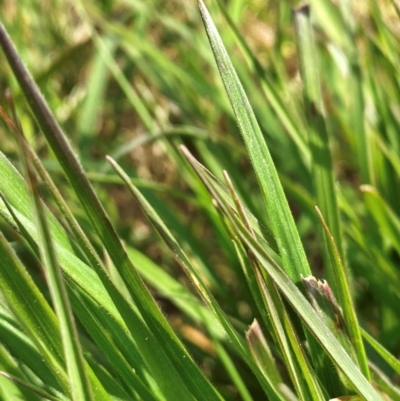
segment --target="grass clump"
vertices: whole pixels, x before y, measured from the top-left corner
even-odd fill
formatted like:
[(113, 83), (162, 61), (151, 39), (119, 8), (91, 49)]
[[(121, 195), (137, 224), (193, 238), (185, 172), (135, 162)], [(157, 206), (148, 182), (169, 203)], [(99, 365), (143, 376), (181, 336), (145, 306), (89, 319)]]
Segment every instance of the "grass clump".
[(3, 86), (12, 89), (3, 97), (0, 160), (0, 275), (1, 398), (5, 400), (247, 400), (400, 400), (399, 379), (399, 263), (400, 243), (398, 106), (400, 98), (396, 65), (399, 43), (395, 23), (399, 17), (396, 2), (335, 4), (321, 0), (295, 8), (291, 2), (269, 3), (267, 11), (256, 3), (239, 1), (202, 3), (150, 2), (68, 3), (22, 2), (20, 7), (6, 11), (0, 29), (0, 44), (4, 53)]

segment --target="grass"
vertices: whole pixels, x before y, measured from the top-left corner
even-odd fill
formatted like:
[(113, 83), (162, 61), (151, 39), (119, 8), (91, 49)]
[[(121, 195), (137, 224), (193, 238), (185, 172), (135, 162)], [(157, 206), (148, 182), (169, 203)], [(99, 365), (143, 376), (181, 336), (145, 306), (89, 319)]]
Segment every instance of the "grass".
[(260, 3), (240, 0), (184, 2), (151, 0), (123, 2), (49, 2), (23, 1), (4, 10), (0, 32), (2, 87), (6, 88), (0, 105), (0, 196), (0, 400), (260, 400), (287, 401), (298, 400), (400, 400), (399, 330), (400, 180), (399, 117), (400, 91), (398, 71), (399, 33), (396, 26), (400, 13), (397, 2), (337, 2), (314, 0), (300, 6), (289, 1)]

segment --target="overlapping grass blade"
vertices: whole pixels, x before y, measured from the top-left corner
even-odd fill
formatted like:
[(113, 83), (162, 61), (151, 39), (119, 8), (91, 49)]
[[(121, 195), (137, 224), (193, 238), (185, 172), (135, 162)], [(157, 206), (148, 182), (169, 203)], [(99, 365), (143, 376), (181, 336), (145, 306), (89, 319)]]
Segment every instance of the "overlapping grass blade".
[[(194, 396), (200, 399), (219, 400), (220, 396), (212, 385), (203, 376), (165, 319), (154, 300), (140, 278), (132, 263), (129, 259), (105, 211), (83, 171), (66, 138), (28, 72), (23, 65), (2, 24), (0, 30), (0, 42), (10, 64), (38, 122), (77, 195), (84, 210), (111, 258), (119, 273), (124, 280), (130, 294), (148, 327), (138, 319), (133, 320), (133, 311), (105, 275), (103, 270), (98, 265), (98, 273), (103, 283), (116, 305), (132, 335), (138, 343), (138, 349), (142, 352), (156, 379), (168, 399), (182, 398), (189, 400)], [(171, 382), (176, 384), (171, 387)]]
[[(314, 375), (299, 344), (293, 325), (289, 317), (286, 309), (280, 297), (274, 284), (267, 275), (261, 274), (257, 261), (253, 259), (251, 252), (249, 252), (249, 259), (253, 269), (247, 269), (244, 267), (245, 274), (252, 292), (255, 297), (257, 305), (260, 309), (261, 316), (263, 316), (265, 325), (272, 331), (276, 342), (298, 395), (301, 400), (320, 400), (325, 399), (318, 383), (313, 379)], [(189, 161), (210, 192), (214, 199), (218, 201), (221, 196), (226, 205), (230, 204), (217, 180), (201, 165), (196, 161), (186, 148), (182, 147), (182, 150)], [(224, 171), (224, 176), (236, 207), (230, 211), (238, 216), (246, 227), (249, 233), (256, 239), (255, 232), (252, 227), (251, 220), (251, 215), (246, 211), (239, 200), (230, 180), (228, 174)], [(264, 315), (266, 311), (268, 318)]]
[(45, 399), (51, 401), (60, 401), (60, 398), (52, 396), (52, 395), (42, 390), (15, 376), (8, 374), (4, 372), (0, 372), (1, 375), (7, 378), (25, 389), (29, 390), (29, 396), (32, 401), (38, 400), (40, 398), (36, 398), (36, 396), (38, 397), (42, 397), (40, 399)]
[(324, 230), (326, 244), (333, 267), (336, 271), (337, 278), (340, 280), (338, 284), (337, 289), (341, 292), (340, 299), (342, 303), (340, 305), (343, 310), (343, 315), (344, 319), (351, 343), (354, 348), (357, 358), (358, 363), (360, 366), (362, 371), (367, 378), (369, 378), (369, 373), (368, 362), (364, 346), (363, 345), (360, 328), (357, 318), (347, 280), (346, 274), (342, 265), (340, 255), (336, 247), (334, 239), (319, 209), (317, 207), (317, 213)]
[(195, 286), (205, 303), (213, 312), (216, 318), (226, 331), (232, 343), (241, 357), (252, 367), (255, 374), (263, 387), (272, 400), (283, 400), (277, 389), (273, 386), (268, 378), (262, 375), (258, 368), (254, 364), (248, 352), (245, 342), (232, 326), (209, 290), (202, 282), (200, 277), (188, 258), (176, 240), (152, 207), (138, 190), (134, 187), (125, 173), (114, 160), (108, 157), (109, 161), (127, 185), (131, 192), (138, 201), (141, 207), (144, 211), (157, 231), (172, 251), (176, 259)]
[[(37, 217), (37, 230), (39, 234), (38, 243), (48, 285), (53, 304), (58, 320), (60, 330), (64, 356), (69, 380), (70, 391), (72, 400), (77, 401), (86, 401), (94, 400), (94, 395), (85, 364), (79, 339), (71, 307), (63, 279), (62, 272), (58, 262), (51, 234), (44, 209), (38, 191), (38, 182), (34, 172), (32, 164), (24, 145), (22, 143), (23, 156), (29, 185), (31, 189), (31, 194), (34, 200), (34, 213)], [(96, 388), (102, 396), (108, 398), (106, 393), (98, 381)]]
[(26, 328), (23, 330), (15, 317), (3, 302), (0, 305), (0, 334), (2, 341), (2, 347), (6, 347), (8, 354), (8, 358), (2, 359), (2, 365), (1, 369), (24, 380), (26, 377), (16, 365), (15, 358), (32, 371), (34, 375), (45, 383), (48, 390), (49, 391), (62, 397), (62, 392), (67, 393), (63, 384), (60, 384), (60, 378), (66, 386), (67, 384), (67, 379), (65, 371), (59, 372), (54, 370), (55, 365), (58, 369), (61, 365), (56, 365), (49, 362), (47, 355), (39, 352), (40, 346), (36, 346), (37, 340), (31, 335), (28, 337)]
[(382, 399), (380, 397), (354, 364), (351, 359), (338, 342), (335, 337), (315, 314), (311, 306), (285, 273), (276, 264), (272, 263), (270, 258), (260, 244), (260, 243), (253, 239), (239, 220), (237, 216), (230, 212), (224, 204), (224, 210), (227, 215), (236, 229), (238, 234), (254, 253), (261, 265), (268, 273), (271, 277), (284, 296), (302, 320), (337, 366), (349, 380), (360, 395), (369, 401)]
[(0, 285), (10, 308), (14, 311), (15, 315), (19, 317), (24, 328), (30, 336), (51, 368), (52, 372), (60, 383), (64, 390), (68, 392), (68, 380), (63, 365), (63, 361), (61, 339), (59, 333), (58, 324), (55, 316), (47, 302), (36, 286), (11, 248), (2, 233), (0, 233), (0, 251), (1, 255), (0, 262), (0, 272), (2, 276), (0, 281)]

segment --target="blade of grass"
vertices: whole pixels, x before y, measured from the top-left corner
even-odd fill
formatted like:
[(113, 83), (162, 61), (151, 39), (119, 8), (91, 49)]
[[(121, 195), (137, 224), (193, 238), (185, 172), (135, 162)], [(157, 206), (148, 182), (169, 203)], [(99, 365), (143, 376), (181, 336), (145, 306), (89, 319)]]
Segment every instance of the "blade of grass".
[(277, 368), (277, 364), (268, 344), (267, 340), (264, 336), (260, 326), (256, 320), (254, 320), (246, 334), (246, 339), (253, 357), (257, 364), (267, 377), (271, 377), (271, 382), (276, 386), (283, 381), (279, 372)]
[[(258, 304), (263, 317), (262, 309), (265, 309), (269, 317), (265, 322), (267, 326), (271, 328), (274, 335), (297, 393), (301, 400), (323, 400), (324, 396), (318, 384), (313, 379), (314, 373), (310, 371), (310, 365), (306, 362), (306, 358), (299, 346), (293, 327), (286, 310), (278, 293), (274, 284), (267, 275), (262, 275), (256, 261), (252, 257), (251, 252), (249, 252), (249, 258), (252, 265), (252, 270), (247, 270), (245, 273), (250, 285), (255, 284), (255, 287), (251, 286), (252, 292), (260, 300)], [(220, 187), (210, 173), (194, 159), (187, 149), (182, 146), (181, 149), (190, 163), (202, 180), (214, 198), (218, 199), (221, 194)], [(224, 177), (227, 183), (239, 216), (247, 228), (248, 232), (255, 238), (255, 234), (248, 218), (249, 213), (246, 213), (233, 187), (228, 174), (224, 171)], [(224, 196), (224, 200), (228, 202)]]
[[(220, 396), (210, 382), (205, 379), (171, 328), (152, 297), (140, 278), (132, 263), (129, 259), (104, 209), (94, 191), (60, 127), (52, 115), (50, 110), (36, 86), (31, 76), (24, 66), (6, 32), (3, 25), (0, 25), (0, 43), (11, 67), (46, 138), (57, 157), (94, 228), (129, 290), (131, 296), (147, 324), (155, 341), (146, 341), (149, 336), (149, 332), (137, 318), (135, 323), (132, 319), (132, 309), (123, 300), (116, 289), (107, 278), (99, 265), (97, 270), (104, 285), (117, 306), (127, 326), (132, 334), (142, 345), (138, 347), (150, 365), (156, 379), (166, 394), (170, 394), (171, 399), (181, 398), (189, 400), (194, 396), (207, 400), (219, 400)], [(138, 324), (145, 331), (144, 335), (139, 335)], [(159, 352), (156, 358), (156, 348)], [(171, 382), (176, 384), (171, 386)]]
[(310, 269), (290, 210), (270, 154), (250, 105), (214, 24), (203, 2), (198, 0), (198, 4), (203, 21), (215, 58), (218, 67), (239, 126), (263, 194), (271, 224), (280, 252), (284, 268), (295, 283), (300, 281), (302, 276), (310, 275)]
[[(23, 147), (25, 152), (33, 162), (41, 177), (48, 185), (58, 205), (82, 249), (84, 253), (88, 258), (92, 265), (102, 265), (102, 262), (93, 248), (76, 220), (70, 211), (65, 201), (59, 192), (56, 186), (42, 165), (38, 157), (25, 140), (21, 133), (15, 130), (19, 140)], [(121, 355), (111, 341), (107, 342), (108, 338), (104, 341), (103, 331), (105, 331), (103, 326), (99, 331), (97, 324), (89, 324), (93, 321), (90, 314), (86, 313), (86, 306), (81, 302), (78, 301), (78, 307), (74, 309), (80, 318), (80, 320), (95, 341), (101, 345), (103, 350), (108, 357), (115, 362), (115, 357), (117, 354), (117, 359)], [(126, 366), (126, 362), (124, 359), (123, 363), (113, 363), (123, 378), (127, 373), (129, 377), (126, 383), (134, 383), (135, 390), (140, 394), (143, 399), (151, 400), (150, 394), (142, 384), (141, 382), (137, 380), (136, 375), (132, 375), (132, 369)], [(25, 228), (20, 222), (10, 206), (7, 206), (12, 216), (17, 223), (19, 228), (33, 249), (37, 249), (36, 244)], [(78, 299), (73, 291), (70, 292), (74, 299)], [(17, 196), (18, 200), (24, 196)], [(115, 321), (112, 327), (115, 328)], [(50, 213), (46, 215), (52, 216)], [(139, 366), (135, 366), (137, 370)], [(18, 191), (23, 193), (25, 191)]]
[(262, 88), (272, 108), (279, 118), (288, 133), (299, 149), (301, 155), (306, 166), (310, 165), (310, 153), (305, 141), (305, 133), (301, 131), (301, 127), (293, 121), (293, 119), (283, 101), (274, 87), (266, 75), (265, 71), (245, 40), (243, 36), (239, 32), (235, 24), (228, 13), (225, 6), (218, 0), (218, 3), (221, 11), (233, 32), (242, 49), (248, 63), (249, 65), (251, 63), (256, 74), (257, 78), (261, 80)]
[(2, 233), (0, 231), (0, 287), (10, 308), (19, 319), (21, 324), (34, 342), (42, 357), (45, 361), (65, 392), (69, 393), (68, 379), (63, 365), (62, 348), (56, 317), (40, 292), (34, 284), (31, 278), (27, 273), (24, 267), (10, 247)]
[(400, 363), (399, 359), (396, 358), (390, 353), (377, 341), (369, 334), (364, 330), (362, 330), (362, 336), (384, 360), (399, 376), (400, 374)]
[(368, 401), (374, 401), (382, 399), (361, 373), (348, 355), (344, 350), (335, 337), (315, 313), (310, 305), (299, 290), (280, 267), (273, 263), (260, 244), (252, 238), (238, 218), (233, 214), (222, 204), (221, 206), (236, 229), (238, 234), (254, 253), (261, 265), (268, 273), (271, 277), (284, 296), (305, 324), (337, 366), (349, 380), (360, 395), (361, 395)]
[(333, 267), (336, 271), (336, 276), (339, 281), (337, 288), (340, 292), (339, 298), (341, 308), (343, 308), (343, 316), (350, 340), (357, 356), (357, 360), (361, 370), (368, 380), (370, 377), (367, 356), (363, 345), (361, 333), (350, 291), (345, 272), (341, 260), (339, 251), (337, 250), (335, 240), (326, 223), (322, 214), (316, 206), (317, 214), (324, 231), (326, 244)]
[[(15, 383), (19, 386), (29, 390), (30, 392), (45, 399), (52, 401), (60, 401), (60, 398), (56, 397), (53, 396), (38, 388), (15, 376), (9, 374), (5, 372), (0, 372), (0, 374), (4, 377)], [(30, 395), (32, 398), (32, 394)]]
[(219, 306), (212, 294), (202, 281), (196, 270), (192, 265), (190, 261), (176, 240), (168, 229), (164, 224), (155, 211), (139, 191), (135, 188), (126, 174), (116, 162), (108, 156), (107, 159), (129, 188), (132, 194), (136, 199), (154, 227), (170, 248), (178, 262), (188, 276), (192, 281), (206, 305), (210, 308), (222, 326), (226, 331), (237, 351), (247, 363), (251, 366), (253, 371), (263, 387), (272, 400), (277, 401), (282, 401), (282, 398), (278, 391), (271, 384), (268, 378), (264, 377), (259, 370), (254, 364), (246, 348), (246, 345), (243, 340), (232, 326)]
[[(61, 337), (68, 376), (70, 389), (72, 400), (80, 401), (81, 400), (94, 400), (92, 387), (88, 377), (88, 373), (85, 366), (81, 347), (76, 326), (74, 321), (73, 314), (63, 279), (61, 269), (58, 262), (51, 234), (44, 209), (39, 196), (38, 183), (26, 150), (22, 142), (23, 156), (29, 184), (34, 202), (34, 213), (37, 217), (37, 223), (39, 235), (38, 242), (47, 282), (55, 311), (57, 315), (60, 328)], [(104, 390), (103, 396), (107, 396)]]
[[(114, 334), (119, 338), (119, 333), (127, 331), (126, 327), (121, 320), (121, 317), (94, 272), (73, 255), (63, 248), (63, 244), (57, 243), (57, 250), (59, 259), (69, 279), (74, 282), (78, 290), (93, 299), (101, 310), (105, 313), (107, 330)], [(0, 181), (0, 185), (4, 184), (4, 189), (7, 195), (10, 193), (13, 201), (19, 208), (21, 199), (27, 198), (26, 189), (23, 185), (22, 178), (4, 157), (2, 167), (7, 181)], [(70, 211), (66, 205), (63, 206), (62, 197), (55, 192), (55, 197), (60, 203), (66, 220), (71, 224), (71, 228), (80, 244), (83, 240), (82, 249), (94, 267), (101, 266), (101, 262), (87, 239), (85, 245), (85, 234), (79, 232), (79, 225), (75, 226), (78, 223), (69, 220)], [(146, 361), (151, 367), (153, 362), (156, 366), (160, 365), (159, 353), (155, 353), (153, 360), (148, 358), (152, 356), (146, 351), (146, 346), (152, 350), (156, 349), (154, 344), (152, 344), (152, 336), (141, 322), (141, 318), (137, 318), (138, 326), (136, 326), (136, 331), (140, 341), (144, 342), (140, 349), (140, 351)], [(15, 210), (8, 216), (4, 216), (15, 225), (19, 226), (23, 234), (26, 230), (26, 237), (28, 241), (35, 249), (36, 245), (32, 239), (39, 237), (34, 228), (34, 224), (17, 211)], [(124, 344), (128, 343), (125, 338), (119, 342), (119, 348), (124, 350), (124, 355), (128, 356), (132, 354), (132, 349), (124, 349)], [(138, 357), (132, 364), (135, 368), (140, 370), (140, 365), (138, 365)], [(51, 189), (52, 186), (48, 176), (47, 181)], [(36, 165), (40, 172), (40, 164)], [(104, 274), (104, 270), (100, 270), (100, 274)], [(122, 301), (125, 305), (126, 301), (122, 299)], [(136, 344), (131, 344), (133, 348)], [(83, 235), (83, 239), (79, 237)]]

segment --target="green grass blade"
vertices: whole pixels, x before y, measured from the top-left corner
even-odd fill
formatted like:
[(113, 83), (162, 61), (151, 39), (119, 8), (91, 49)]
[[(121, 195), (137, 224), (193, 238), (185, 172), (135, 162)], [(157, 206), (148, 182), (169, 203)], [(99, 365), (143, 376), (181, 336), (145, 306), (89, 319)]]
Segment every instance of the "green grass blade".
[(310, 165), (310, 153), (305, 141), (305, 132), (301, 131), (305, 129), (301, 127), (295, 122), (281, 97), (268, 78), (262, 66), (251, 50), (248, 44), (238, 30), (226, 9), (219, 0), (220, 9), (238, 41), (246, 56), (246, 60), (251, 64), (256, 74), (257, 78), (261, 80), (261, 86), (273, 110), (277, 115), (288, 133), (298, 148), (306, 166)]
[[(160, 311), (155, 301), (151, 296), (128, 257), (104, 209), (96, 195), (71, 147), (31, 77), (23, 65), (2, 24), (0, 30), (0, 43), (36, 118), (45, 135), (47, 140), (57, 157), (80, 201), (84, 210), (129, 290), (130, 295), (134, 301), (149, 328), (145, 327), (144, 323), (132, 320), (132, 310), (105, 275), (103, 270), (98, 265), (98, 273), (104, 285), (117, 306), (127, 325), (132, 334), (140, 344), (139, 348), (149, 363), (157, 381), (171, 400), (178, 398), (190, 400), (195, 395), (200, 399), (219, 400), (220, 396), (209, 382), (200, 374), (198, 369)], [(181, 358), (181, 354), (186, 355), (186, 359)], [(139, 334), (139, 328), (144, 331)]]
[(257, 364), (266, 376), (270, 377), (271, 382), (276, 386), (283, 381), (277, 367), (276, 361), (273, 355), (266, 339), (263, 334), (260, 326), (258, 322), (254, 320), (246, 334), (246, 339), (253, 357)]
[[(252, 293), (256, 295), (261, 313), (263, 317), (262, 309), (266, 311), (269, 317), (265, 322), (268, 328), (272, 330), (276, 342), (280, 350), (287, 369), (300, 400), (321, 400), (324, 398), (318, 384), (312, 379), (315, 374), (310, 372), (309, 366), (303, 353), (298, 345), (298, 341), (294, 332), (294, 329), (289, 317), (275, 286), (268, 276), (263, 276), (257, 263), (249, 251), (249, 258), (252, 265), (252, 269), (245, 269), (245, 275), (249, 283)], [(219, 200), (222, 194), (225, 203), (229, 204), (217, 182), (207, 170), (195, 160), (185, 147), (181, 147), (182, 151), (210, 192), (214, 199)], [(236, 207), (232, 212), (236, 212), (247, 228), (248, 232), (255, 238), (255, 233), (250, 222), (249, 215), (245, 210), (238, 198), (227, 173), (224, 171), (224, 176), (227, 183)]]
[(399, 376), (400, 374), (400, 363), (399, 359), (396, 358), (390, 353), (377, 341), (369, 334), (364, 330), (363, 329), (362, 334), (364, 338), (374, 349), (385, 361)]
[(19, 378), (4, 372), (0, 372), (0, 374), (4, 377), (15, 383), (19, 386), (24, 388), (30, 391), (31, 392), (30, 396), (33, 401), (34, 394), (35, 395), (40, 396), (42, 400), (43, 398), (50, 401), (60, 401), (60, 398), (56, 397), (55, 397), (36, 387), (24, 381)]
[[(106, 314), (112, 316), (110, 320), (110, 326), (114, 325), (122, 326), (121, 330), (126, 331), (126, 327), (121, 321), (121, 317), (104, 288), (95, 273), (84, 264), (64, 247), (65, 243), (57, 243), (57, 252), (60, 263), (63, 267), (66, 274), (78, 287), (82, 291), (96, 301)], [(164, 380), (164, 385), (170, 387), (170, 381), (169, 376), (170, 372), (164, 373), (165, 369), (160, 361), (161, 348), (153, 343), (154, 339), (152, 335), (144, 325), (140, 317), (136, 317), (135, 334), (136, 342), (140, 345), (139, 350), (151, 370), (160, 376), (159, 380)], [(3, 189), (7, 195), (12, 194), (11, 198), (16, 206), (20, 207), (20, 200), (27, 198), (27, 193), (26, 188), (23, 184), (21, 177), (4, 157), (2, 168), (4, 175), (9, 181), (0, 181), (0, 185), (4, 184)], [(13, 212), (18, 216), (19, 222), (14, 222), (11, 216), (6, 216), (7, 220), (12, 222), (13, 225), (23, 225), (31, 238), (37, 238), (38, 234), (34, 227), (33, 222), (28, 219), (16, 210)], [(130, 320), (132, 325), (134, 321), (131, 309), (119, 295), (114, 293), (114, 297), (118, 297), (117, 304), (121, 309), (121, 302), (122, 307), (130, 311)], [(102, 265), (101, 260), (99, 265), (96, 265), (96, 253), (88, 248), (87, 256), (92, 263), (97, 267)], [(109, 291), (115, 291), (113, 286), (110, 285)], [(104, 275), (104, 271), (100, 269), (99, 273)], [(175, 389), (169, 390), (173, 393)], [(158, 349), (158, 353), (153, 351)], [(79, 241), (79, 232), (77, 237)], [(172, 398), (177, 395), (171, 395)], [(165, 394), (169, 393), (168, 389)], [(60, 234), (59, 238), (63, 238)], [(4, 216), (4, 209), (2, 213)]]
[(27, 273), (22, 264), (12, 250), (1, 232), (0, 233), (0, 272), (1, 276), (0, 287), (6, 299), (8, 304), (16, 316), (20, 318), (21, 323), (26, 331), (34, 342), (38, 349), (65, 392), (69, 392), (68, 379), (63, 365), (62, 346), (58, 329), (58, 325), (54, 314), (42, 295), (34, 284), (31, 278)]
[(253, 112), (226, 51), (213, 22), (203, 2), (199, 0), (198, 2), (201, 14), (220, 74), (223, 81), (238, 123), (263, 194), (272, 227), (282, 259), (284, 268), (295, 283), (300, 281), (302, 276), (310, 275), (310, 269), (291, 213), (270, 154)]
[(350, 381), (358, 393), (364, 397), (367, 401), (376, 401), (381, 399), (377, 393), (361, 373), (348, 355), (343, 349), (335, 337), (316, 315), (310, 305), (299, 290), (279, 267), (271, 263), (260, 244), (251, 237), (244, 228), (236, 216), (230, 215), (229, 217), (235, 226), (240, 236), (254, 253), (262, 266), (267, 271), (282, 293), (298, 314), (304, 323), (313, 334), (318, 341), (335, 363), (335, 364)]
[[(108, 160), (127, 185), (134, 197), (135, 197), (157, 231), (170, 248), (178, 262), (191, 279), (202, 298), (206, 304), (212, 311), (222, 326), (226, 331), (230, 339), (238, 352), (249, 365), (255, 367), (250, 356), (247, 351), (246, 346), (243, 340), (234, 329), (210, 291), (202, 282), (200, 277), (188, 258), (176, 240), (157, 214), (156, 212), (137, 189), (132, 184), (129, 178), (114, 160), (108, 157)], [(268, 379), (263, 376), (256, 367), (253, 370), (268, 395), (275, 401), (282, 400), (281, 396)]]
[(37, 217), (37, 221), (39, 236), (38, 242), (41, 256), (54, 308), (58, 318), (64, 354), (69, 380), (71, 396), (73, 401), (94, 400), (92, 388), (85, 366), (78, 335), (61, 270), (57, 258), (45, 212), (40, 199), (38, 191), (38, 183), (30, 161), (27, 157), (27, 153), (24, 148), (24, 156), (30, 185), (34, 201), (35, 208), (34, 210)]
[(345, 272), (341, 260), (340, 255), (336, 247), (335, 241), (320, 211), (316, 207), (318, 216), (322, 225), (324, 231), (326, 244), (332, 263), (332, 265), (336, 272), (336, 277), (339, 279), (337, 289), (340, 293), (339, 297), (340, 301), (340, 305), (343, 310), (343, 316), (349, 335), (350, 340), (357, 356), (357, 360), (363, 374), (369, 379), (370, 375), (368, 365), (368, 361), (362, 340), (360, 328), (357, 318)]

